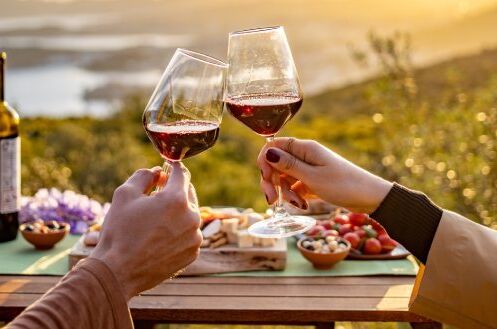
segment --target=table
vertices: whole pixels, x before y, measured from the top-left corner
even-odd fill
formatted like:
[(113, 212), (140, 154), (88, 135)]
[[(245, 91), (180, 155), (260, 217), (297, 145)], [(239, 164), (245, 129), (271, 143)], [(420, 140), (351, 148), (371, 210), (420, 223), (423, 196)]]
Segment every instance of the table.
[[(152, 328), (154, 323), (248, 324), (252, 325), (273, 324), (315, 325), (317, 329), (332, 329), (335, 321), (410, 322), (414, 329), (441, 329), (442, 325), (408, 311), (407, 307), (415, 277), (376, 276), (368, 277), (205, 277), (182, 277), (163, 283), (131, 300), (130, 305), (136, 328)], [(53, 286), (61, 278), (56, 276), (18, 276), (2, 275), (0, 279), (0, 320), (11, 320)]]

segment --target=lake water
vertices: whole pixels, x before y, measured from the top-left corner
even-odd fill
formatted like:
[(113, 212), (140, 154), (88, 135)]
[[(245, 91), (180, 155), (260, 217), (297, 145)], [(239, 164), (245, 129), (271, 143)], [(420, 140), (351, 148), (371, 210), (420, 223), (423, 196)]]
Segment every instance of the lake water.
[[(80, 68), (76, 62), (62, 63), (24, 68), (8, 69), (7, 74), (7, 101), (16, 107), (23, 116), (35, 116), (39, 115), (59, 117), (89, 115), (102, 117), (108, 115), (116, 106), (115, 102), (95, 101), (85, 101), (84, 94), (86, 90), (92, 90), (107, 84), (126, 84), (152, 88), (160, 78), (162, 67), (156, 70), (133, 72), (106, 72), (91, 71)], [(58, 51), (65, 50), (83, 54), (89, 51), (97, 52), (120, 51), (130, 48), (151, 47), (160, 50), (181, 47), (188, 47), (192, 41), (192, 37), (187, 35), (174, 35), (140, 34), (138, 35), (85, 35), (63, 36), (8, 36), (0, 37), (0, 48), (21, 50), (34, 48), (38, 49)], [(31, 22), (33, 26), (44, 21)], [(0, 28), (11, 26), (4, 23)]]
[(9, 70), (7, 76), (7, 101), (18, 109), (22, 116), (35, 116), (40, 115), (56, 117), (77, 116), (89, 115), (99, 117), (103, 117), (111, 113), (116, 104), (100, 101), (85, 101), (83, 97), (84, 91), (109, 83), (118, 83), (122, 84), (131, 83), (143, 86), (152, 86), (160, 79), (161, 70), (126, 73), (94, 73), (69, 65), (51, 65), (41, 67)]
[(152, 47), (160, 49), (164, 49), (176, 47), (186, 47), (191, 44), (193, 38), (187, 35), (168, 35), (146, 34), (141, 34), (137, 35), (85, 35), (63, 36), (14, 36), (0, 37), (0, 45), (5, 48), (18, 49), (35, 48), (49, 50), (91, 51), (117, 51), (130, 48), (143, 47)]
[[(84, 99), (85, 91), (92, 90), (109, 84), (138, 86), (152, 89), (160, 77), (163, 68), (159, 67), (155, 70), (131, 72), (101, 72), (82, 69), (78, 64), (85, 61), (85, 52), (105, 53), (122, 51), (131, 48), (141, 48), (150, 47), (162, 51), (179, 47), (188, 47), (193, 43), (192, 35), (178, 35), (151, 33), (133, 34), (98, 34), (80, 33), (88, 28), (119, 23), (122, 19), (120, 12), (112, 13), (62, 15), (58, 14), (47, 14), (17, 17), (1, 17), (0, 22), (0, 32), (18, 31), (15, 35), (0, 35), (0, 49), (12, 49), (29, 52), (33, 49), (55, 51), (50, 65), (8, 69), (6, 88), (7, 101), (15, 107), (23, 117), (44, 115), (45, 116), (60, 117), (89, 115), (103, 117), (111, 113), (118, 105), (118, 101), (88, 101)], [(62, 35), (30, 35), (31, 31), (43, 28), (60, 29), (66, 32)], [(77, 55), (75, 60), (58, 60), (56, 51), (70, 51)]]
[(108, 14), (90, 14), (86, 15), (69, 15), (65, 16), (59, 15), (41, 15), (17, 17), (2, 17), (0, 21), (0, 31), (21, 30), (37, 29), (47, 27), (59, 28), (71, 31), (72, 30), (78, 30), (83, 28), (101, 24), (103, 21), (109, 24), (118, 20), (120, 18), (116, 15)]

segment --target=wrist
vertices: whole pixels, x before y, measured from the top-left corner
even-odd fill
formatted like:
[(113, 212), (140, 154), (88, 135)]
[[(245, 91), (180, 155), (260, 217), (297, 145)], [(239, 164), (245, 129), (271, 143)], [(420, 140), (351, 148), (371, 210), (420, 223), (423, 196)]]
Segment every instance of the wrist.
[(379, 207), (390, 191), (393, 187), (393, 183), (381, 178), (382, 177), (374, 176), (374, 180), (369, 192), (369, 201), (363, 212), (369, 214), (373, 213)]
[(129, 274), (119, 262), (120, 257), (119, 255), (115, 255), (110, 251), (101, 251), (98, 247), (90, 254), (89, 258), (93, 258), (98, 260), (104, 263), (108, 267), (115, 277), (117, 281), (121, 287), (121, 290), (127, 302), (136, 295), (136, 290), (131, 279), (128, 274)]

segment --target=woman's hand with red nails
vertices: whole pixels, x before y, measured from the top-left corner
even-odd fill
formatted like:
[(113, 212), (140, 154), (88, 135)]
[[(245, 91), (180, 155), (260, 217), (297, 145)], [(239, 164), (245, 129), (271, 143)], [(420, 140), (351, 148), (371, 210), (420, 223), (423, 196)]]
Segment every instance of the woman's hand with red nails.
[(276, 138), (261, 150), (257, 162), (261, 170), (261, 187), (266, 195), (269, 203), (274, 203), (276, 199), (276, 192), (273, 182), (273, 175), (279, 174), (284, 199), (301, 208), (306, 208), (306, 200), (316, 196), (332, 204), (343, 207), (355, 212), (366, 213), (371, 213), (376, 209), (392, 187), (391, 183), (355, 165), (317, 142), (310, 140), (300, 140), (293, 138)]

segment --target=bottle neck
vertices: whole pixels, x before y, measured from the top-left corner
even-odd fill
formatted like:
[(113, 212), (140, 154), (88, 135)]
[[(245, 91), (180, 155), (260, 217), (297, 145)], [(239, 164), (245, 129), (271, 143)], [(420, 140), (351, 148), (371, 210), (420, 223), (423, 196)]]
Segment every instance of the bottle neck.
[(4, 53), (0, 53), (0, 103), (3, 103), (5, 99), (5, 71), (6, 57)]

